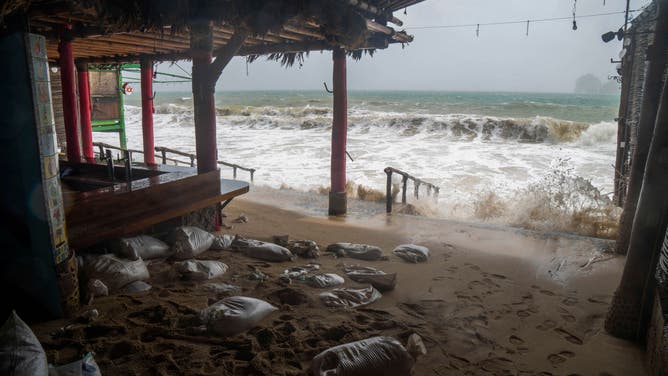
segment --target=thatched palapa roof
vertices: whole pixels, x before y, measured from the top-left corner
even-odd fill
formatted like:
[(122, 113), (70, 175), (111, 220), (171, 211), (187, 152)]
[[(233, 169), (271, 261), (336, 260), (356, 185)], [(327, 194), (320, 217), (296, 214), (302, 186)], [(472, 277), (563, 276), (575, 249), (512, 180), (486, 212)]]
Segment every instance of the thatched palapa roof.
[[(213, 26), (213, 38), (214, 50), (222, 49), (240, 29), (248, 35), (236, 54), (254, 59), (258, 55), (266, 55), (289, 64), (300, 58), (300, 53), (316, 50), (327, 50), (342, 47), (358, 58), (363, 50), (385, 48), (392, 43), (406, 43), (412, 41), (413, 37), (388, 25), (403, 25), (392, 13), (424, 0), (31, 0), (6, 0), (0, 9), (0, 30), (6, 32), (16, 29), (16, 25), (25, 25), (31, 32), (46, 35), (48, 56), (53, 62), (58, 60), (58, 43), (62, 35), (73, 38), (74, 57), (79, 61), (101, 63), (137, 61), (143, 57), (165, 61), (189, 58), (190, 38), (189, 33), (192, 22), (211, 22)], [(71, 31), (65, 28), (71, 24)]]

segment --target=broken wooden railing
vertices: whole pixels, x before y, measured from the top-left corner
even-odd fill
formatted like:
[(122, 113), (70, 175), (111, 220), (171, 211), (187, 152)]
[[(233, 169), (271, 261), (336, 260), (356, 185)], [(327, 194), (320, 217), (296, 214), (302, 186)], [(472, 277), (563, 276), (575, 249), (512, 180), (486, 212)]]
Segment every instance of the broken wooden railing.
[(387, 213), (391, 213), (394, 199), (392, 192), (392, 175), (397, 174), (402, 176), (402, 204), (406, 204), (407, 200), (407, 189), (408, 179), (414, 182), (414, 197), (419, 200), (419, 190), (422, 185), (426, 186), (427, 190), (427, 196), (431, 196), (433, 190), (434, 194), (433, 196), (437, 201), (440, 190), (439, 187), (423, 180), (415, 177), (403, 171), (390, 167), (386, 167), (384, 170), (387, 176), (386, 195), (386, 209)]
[[(156, 151), (161, 153), (164, 165), (166, 159), (167, 161), (166, 153), (171, 153), (187, 157), (190, 159), (190, 164), (193, 168), (195, 166), (196, 156), (195, 154), (187, 153), (177, 150), (164, 147), (155, 147)], [(237, 179), (237, 171), (241, 170), (249, 172), (250, 176), (250, 181), (253, 182), (256, 169), (244, 167), (239, 165), (227, 162), (221, 161), (216, 162), (221, 165), (233, 168), (233, 179)]]

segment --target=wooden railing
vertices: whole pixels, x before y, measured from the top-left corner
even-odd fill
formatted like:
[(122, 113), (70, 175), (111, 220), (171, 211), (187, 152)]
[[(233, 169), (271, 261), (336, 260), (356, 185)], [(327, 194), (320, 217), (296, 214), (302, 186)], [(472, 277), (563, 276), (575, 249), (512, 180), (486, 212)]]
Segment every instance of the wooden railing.
[(440, 188), (430, 183), (415, 177), (403, 171), (390, 167), (386, 167), (384, 170), (387, 176), (386, 193), (386, 209), (387, 213), (391, 213), (394, 199), (392, 193), (392, 175), (397, 174), (402, 176), (402, 198), (401, 200), (402, 204), (406, 204), (407, 200), (407, 186), (408, 180), (412, 180), (414, 184), (414, 197), (419, 200), (419, 194), (420, 186), (424, 185), (427, 189), (427, 196), (431, 196), (433, 190), (433, 197), (437, 200), (440, 192)]
[[(178, 150), (165, 147), (158, 146), (153, 149), (160, 154), (155, 154), (155, 157), (162, 159), (162, 164), (167, 164), (169, 161), (177, 165), (182, 164), (186, 165), (195, 166), (196, 156), (195, 154), (183, 152)], [(105, 154), (104, 150), (107, 149), (118, 150), (123, 152), (127, 150), (131, 161), (133, 153), (144, 153), (143, 151), (134, 149), (124, 149), (113, 145), (97, 142), (92, 144), (99, 148), (99, 155), (103, 157)], [(227, 162), (221, 161), (216, 161), (220, 165), (231, 167), (233, 170), (233, 178), (237, 179), (237, 171), (241, 170), (249, 172), (250, 176), (250, 181), (253, 182), (256, 169), (250, 168)], [(167, 153), (175, 154), (189, 158), (189, 162), (187, 161), (167, 157)]]

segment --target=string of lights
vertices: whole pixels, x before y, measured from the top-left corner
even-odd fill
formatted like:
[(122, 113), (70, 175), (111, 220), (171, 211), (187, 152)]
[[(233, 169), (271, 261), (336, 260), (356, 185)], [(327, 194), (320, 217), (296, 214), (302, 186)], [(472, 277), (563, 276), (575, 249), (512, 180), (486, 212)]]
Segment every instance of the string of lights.
[[(521, 20), (505, 21), (481, 23), (462, 24), (442, 25), (416, 26), (405, 28), (410, 30), (431, 29), (443, 29), (466, 28), (471, 28), (475, 27), (479, 31), (480, 26), (494, 26), (501, 25), (524, 24), (546, 22), (552, 22), (557, 21), (583, 19), (609, 16), (625, 14), (627, 11), (616, 11), (614, 12), (610, 12), (590, 14), (580, 15), (575, 15), (564, 17), (543, 18), (537, 19)], [(643, 10), (641, 9), (634, 10), (629, 10), (629, 13), (633, 13)]]

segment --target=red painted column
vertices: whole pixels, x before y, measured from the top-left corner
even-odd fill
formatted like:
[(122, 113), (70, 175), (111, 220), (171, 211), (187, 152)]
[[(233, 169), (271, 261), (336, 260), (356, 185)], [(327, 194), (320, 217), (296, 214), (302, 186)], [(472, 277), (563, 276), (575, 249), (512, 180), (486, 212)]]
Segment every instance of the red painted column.
[(75, 68), (72, 45), (71, 31), (71, 27), (69, 24), (61, 36), (59, 46), (60, 59), (59, 62), (61, 73), (63, 112), (67, 146), (67, 158), (71, 161), (79, 161), (81, 158), (81, 154), (77, 129), (78, 118), (77, 111), (76, 81)]
[(215, 81), (210, 72), (210, 67), (212, 59), (213, 38), (211, 25), (207, 22), (196, 22), (191, 25), (190, 43), (193, 64), (192, 71), (192, 78), (194, 113), (197, 164), (198, 174), (217, 170), (216, 114), (215, 109)]
[(346, 186), (346, 150), (347, 128), (347, 111), (346, 56), (345, 51), (341, 49), (334, 49), (333, 54), (333, 115), (332, 138), (331, 163), (331, 188), (329, 196), (329, 215), (342, 215), (346, 213), (347, 209)]
[(90, 91), (89, 82), (88, 68), (86, 64), (81, 64), (77, 66), (77, 71), (79, 94), (79, 107), (81, 119), (81, 138), (83, 157), (89, 162), (94, 161), (93, 142), (92, 132), (91, 111)]
[(143, 141), (144, 163), (149, 164), (155, 164), (154, 139), (153, 112), (153, 88), (152, 84), (153, 76), (153, 68), (152, 61), (148, 59), (143, 59), (141, 62), (141, 84), (142, 106), (142, 127)]

